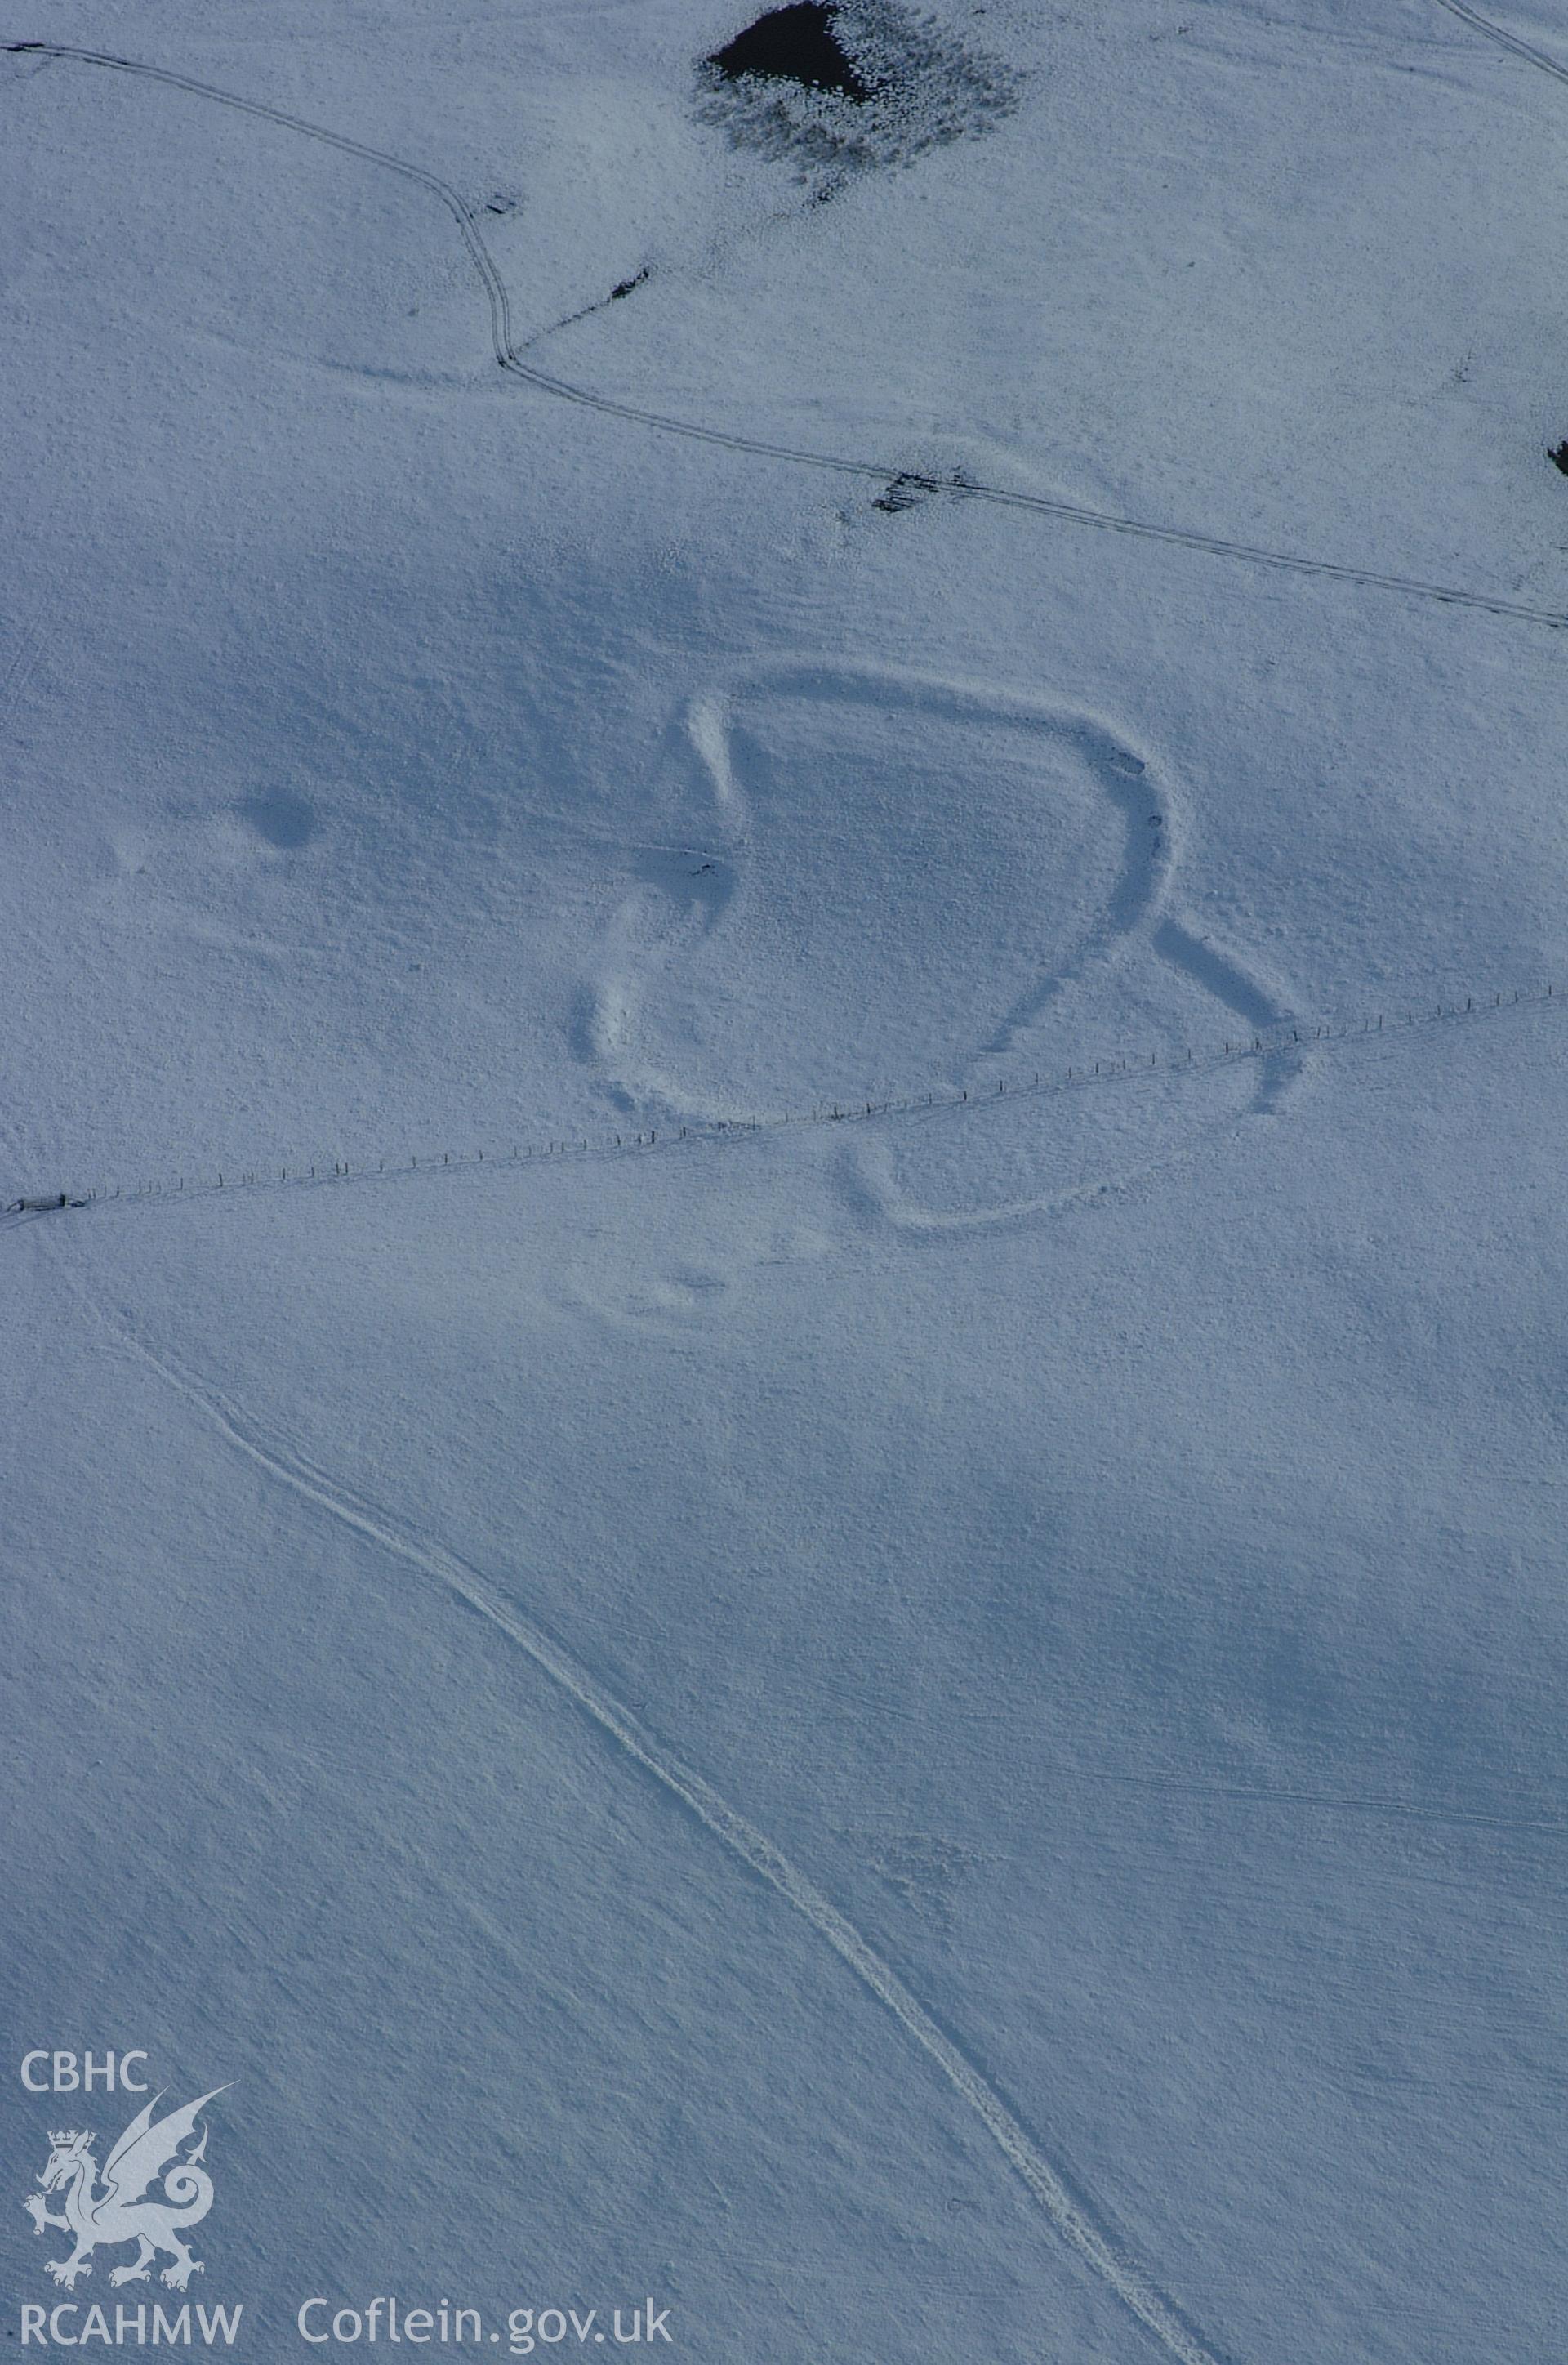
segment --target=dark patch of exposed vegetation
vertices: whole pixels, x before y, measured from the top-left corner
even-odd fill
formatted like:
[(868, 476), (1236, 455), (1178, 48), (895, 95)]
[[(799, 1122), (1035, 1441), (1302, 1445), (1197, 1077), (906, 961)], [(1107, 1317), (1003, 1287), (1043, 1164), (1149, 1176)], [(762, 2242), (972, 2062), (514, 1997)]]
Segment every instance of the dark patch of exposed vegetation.
[(873, 508), (886, 514), (897, 514), (915, 507), (930, 496), (943, 494), (960, 498), (975, 489), (974, 481), (964, 469), (958, 468), (944, 478), (938, 478), (910, 471), (901, 471), (891, 477), (884, 492), (870, 502)]
[(965, 46), (948, 28), (899, 0), (797, 0), (797, 4), (768, 10), (701, 63), (701, 116), (724, 131), (733, 145), (789, 163), (819, 200), (832, 197), (854, 173), (904, 164), (931, 148), (989, 130), (1019, 104), (1021, 79), (1003, 64)]
[(872, 93), (839, 41), (834, 28), (838, 8), (828, 0), (794, 0), (794, 4), (768, 10), (706, 62), (722, 75), (733, 81), (745, 74), (794, 82), (805, 88), (837, 92), (857, 105), (867, 103)]
[(918, 505), (923, 497), (935, 489), (934, 480), (906, 472), (900, 472), (891, 478), (885, 491), (872, 501), (872, 507), (887, 514), (895, 514)]

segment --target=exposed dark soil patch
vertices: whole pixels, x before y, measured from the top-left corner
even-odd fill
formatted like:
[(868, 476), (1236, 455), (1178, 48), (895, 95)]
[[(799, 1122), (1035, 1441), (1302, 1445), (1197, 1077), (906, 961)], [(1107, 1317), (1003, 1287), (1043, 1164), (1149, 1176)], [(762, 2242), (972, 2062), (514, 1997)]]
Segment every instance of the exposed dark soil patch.
[(905, 163), (930, 148), (990, 130), (1019, 103), (1021, 80), (998, 60), (970, 50), (938, 23), (895, 0), (797, 0), (797, 4), (767, 10), (700, 66), (700, 114), (725, 133), (733, 144), (785, 163), (821, 196), (831, 196), (851, 174)]
[(897, 514), (918, 506), (931, 496), (942, 494), (961, 498), (976, 489), (968, 473), (960, 467), (943, 479), (902, 470), (893, 476), (882, 494), (872, 500), (871, 507), (886, 514)]
[(836, 91), (856, 104), (866, 104), (872, 93), (838, 40), (834, 24), (838, 10), (825, 0), (797, 0), (797, 4), (771, 9), (707, 61), (708, 65), (731, 81), (746, 74), (794, 82), (804, 88)]

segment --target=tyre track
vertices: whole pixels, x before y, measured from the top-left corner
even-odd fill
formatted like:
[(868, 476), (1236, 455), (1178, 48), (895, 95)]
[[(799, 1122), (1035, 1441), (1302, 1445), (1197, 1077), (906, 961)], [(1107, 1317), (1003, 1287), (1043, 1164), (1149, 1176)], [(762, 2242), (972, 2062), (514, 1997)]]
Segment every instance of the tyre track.
[(1568, 84), (1568, 68), (1482, 15), (1461, 0), (1436, 0), (1436, 4), (1486, 39), (1541, 71)]
[(57, 1251), (48, 1249), (68, 1295), (119, 1345), (164, 1384), (237, 1453), (319, 1512), (455, 1596), (505, 1635), (633, 1765), (763, 1881), (829, 1945), (980, 2122), (1055, 2229), (1178, 2365), (1223, 2365), (1171, 2303), (1094, 2218), (967, 2054), (823, 1889), (696, 1771), (655, 1739), (598, 1678), (470, 1563), (412, 1530), (325, 1471), (291, 1442), (109, 1314)]
[[(433, 196), (454, 219), (487, 295), (495, 359), (505, 372), (551, 398), (646, 429), (742, 454), (886, 485), (894, 476), (932, 493), (945, 489), (937, 481), (911, 475), (898, 464), (808, 451), (645, 409), (561, 378), (524, 362), (512, 342), (509, 294), (502, 275), (462, 196), (445, 179), (402, 158), (281, 110), (161, 66), (75, 46), (36, 40), (0, 44), (4, 53), (73, 61), (159, 83), (278, 126), (398, 174)], [(1568, 626), (1568, 614), (1457, 587), (1277, 550), (1011, 488), (966, 481), (964, 495), (1017, 511), (1276, 571), (1456, 607), (1556, 629)], [(1564, 71), (1453, 0), (1437, 0), (1468, 23), (1554, 74)]]

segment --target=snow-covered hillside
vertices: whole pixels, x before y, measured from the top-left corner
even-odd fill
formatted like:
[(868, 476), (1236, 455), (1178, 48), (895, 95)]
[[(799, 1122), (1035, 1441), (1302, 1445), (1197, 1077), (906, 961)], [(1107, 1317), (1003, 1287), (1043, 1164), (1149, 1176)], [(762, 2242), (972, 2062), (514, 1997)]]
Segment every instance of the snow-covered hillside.
[[(80, 2337), (92, 2303), (244, 2304), (235, 2354), (308, 2358), (301, 2303), (479, 2310), (483, 2348), (525, 2354), (511, 2311), (666, 2309), (669, 2351), (700, 2365), (1139, 2364), (1548, 2365), (1568, 2299), (1562, 2213), (1564, 1567), (1564, 795), (1568, 341), (1555, 228), (1568, 201), (1568, 20), (1544, 0), (1485, 19), (1448, 0), (1125, 0), (1116, 8), (845, 0), (845, 37), (890, 96), (728, 84), (702, 62), (745, 28), (745, 0), (252, 0), (242, 8), (6, 0), (0, 61), (2, 1198), (116, 1192), (2, 1224), (7, 1640), (6, 2329), (21, 2349)], [(136, 2095), (36, 2090), (24, 2055), (140, 2048), (172, 2104), (209, 2091), (200, 2284), (57, 2287), (23, 2208), (60, 2128), (118, 2136)]]

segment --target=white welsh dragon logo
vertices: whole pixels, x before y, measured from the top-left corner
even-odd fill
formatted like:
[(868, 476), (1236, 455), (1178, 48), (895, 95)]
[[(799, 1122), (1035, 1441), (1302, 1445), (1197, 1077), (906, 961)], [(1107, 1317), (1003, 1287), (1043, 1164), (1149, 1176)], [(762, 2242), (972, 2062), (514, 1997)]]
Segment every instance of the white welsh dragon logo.
[[(45, 2194), (64, 2189), (64, 2214), (51, 2214), (40, 2194), (30, 2194), (24, 2203), (39, 2234), (52, 2226), (72, 2234), (76, 2245), (70, 2258), (48, 2262), (47, 2271), (67, 2290), (92, 2271), (89, 2258), (95, 2248), (137, 2242), (136, 2260), (110, 2270), (114, 2286), (146, 2279), (156, 2253), (166, 2250), (174, 2262), (162, 2272), (162, 2282), (181, 2291), (202, 2268), (181, 2238), (181, 2233), (203, 2220), (213, 2202), (213, 2181), (201, 2163), (207, 2147), (207, 2129), (194, 2150), (182, 2159), (178, 2148), (194, 2132), (200, 2112), (225, 2088), (220, 2088), (152, 2123), (160, 2094), (144, 2106), (116, 2142), (104, 2166), (102, 2191), (92, 2132), (51, 2131), (51, 2153), (37, 2181)], [(149, 2186), (162, 2172), (162, 2199), (143, 2199)]]

